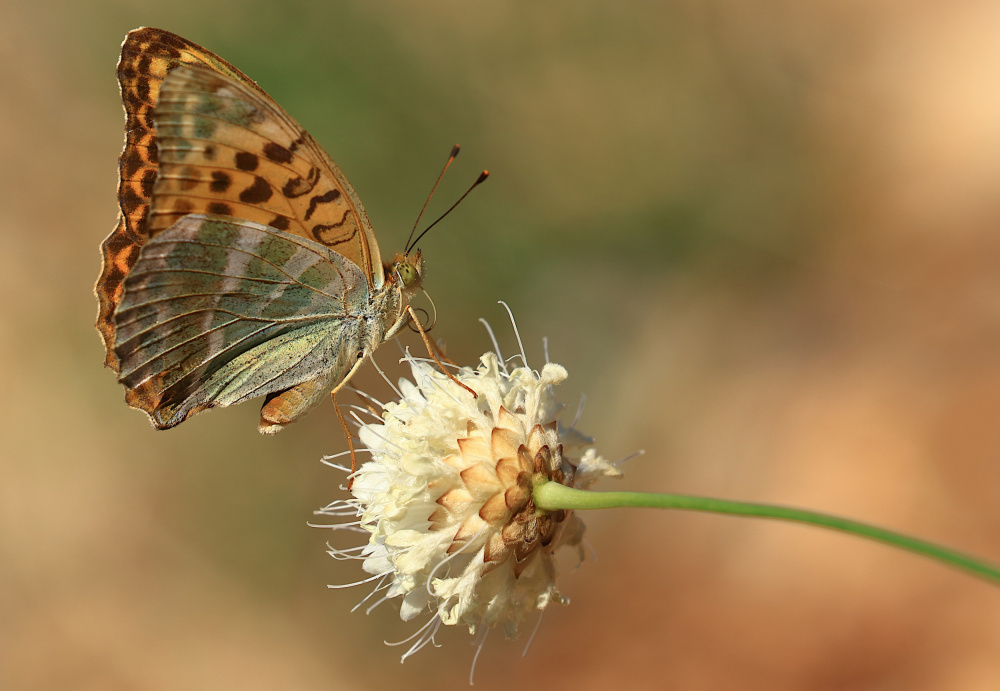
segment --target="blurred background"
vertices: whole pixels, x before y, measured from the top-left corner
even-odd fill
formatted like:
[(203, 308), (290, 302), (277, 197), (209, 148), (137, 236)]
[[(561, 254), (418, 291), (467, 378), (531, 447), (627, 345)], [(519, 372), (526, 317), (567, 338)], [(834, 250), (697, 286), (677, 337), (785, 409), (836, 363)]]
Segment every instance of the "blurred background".
[[(200, 415), (170, 432), (155, 432), (141, 413), (126, 408), (93, 326), (100, 243), (114, 226), (123, 118), (114, 70), (125, 31), (144, 24), (168, 29), (217, 52), (257, 81), (332, 153), (364, 201), (385, 255), (399, 249), (451, 144), (465, 147), (430, 210), (440, 212), (486, 167), (493, 177), (421, 243), (440, 320), (434, 333), (457, 361), (473, 363), (490, 345), (477, 317), (489, 318), (509, 355), (515, 342), (498, 299), (510, 303), (534, 365), (542, 362), (542, 337), (571, 374), (562, 391), (572, 413), (582, 393), (589, 398), (580, 426), (610, 459), (646, 449), (609, 488), (672, 491), (799, 505), (871, 521), (1000, 560), (1000, 6), (988, 0), (892, 2), (673, 0), (658, 2), (419, 1), (0, 2), (0, 355), (0, 689), (242, 689), (463, 688), (474, 652), (462, 630), (399, 666), (400, 649), (382, 645), (413, 633), (389, 604), (368, 615), (348, 612), (368, 589), (328, 590), (366, 575), (324, 554), (329, 532), (306, 527), (313, 510), (342, 495), (343, 476), (318, 461), (346, 447), (330, 405), (274, 438), (258, 437), (256, 403)], [(617, 511), (585, 516), (597, 561), (567, 562), (560, 584), (573, 605), (549, 610), (528, 654), (494, 632), (478, 664), (476, 687), (751, 689), (993, 689), (1000, 687), (1000, 589), (887, 547), (802, 527), (698, 514)], [(367, 367), (357, 384), (384, 400), (388, 388)], [(377, 360), (396, 377), (398, 346), (387, 344)]]

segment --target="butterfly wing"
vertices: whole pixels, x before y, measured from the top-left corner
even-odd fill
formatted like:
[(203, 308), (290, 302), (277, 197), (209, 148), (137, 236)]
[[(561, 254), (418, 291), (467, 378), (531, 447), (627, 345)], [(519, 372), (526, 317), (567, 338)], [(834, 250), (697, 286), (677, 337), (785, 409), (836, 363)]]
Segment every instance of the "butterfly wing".
[(380, 255), (368, 219), (348, 182), (313, 139), (273, 101), (234, 79), (199, 65), (180, 65), (165, 78), (153, 114), (159, 140), (159, 169), (146, 226), (152, 236), (188, 213), (209, 213), (229, 215), (262, 223), (317, 242), (331, 248), (360, 267), (375, 289), (383, 283)]
[(367, 279), (356, 265), (319, 244), (258, 223), (222, 216), (188, 215), (148, 240), (124, 283), (124, 296), (116, 311), (115, 355), (120, 364), (120, 381), (126, 385), (129, 404), (147, 411), (158, 429), (170, 428), (201, 409), (230, 405), (311, 382), (306, 392), (321, 397), (354, 366), (367, 327), (365, 309), (370, 299)]
[(119, 162), (119, 224), (102, 245), (104, 264), (95, 289), (100, 303), (97, 325), (107, 347), (106, 365), (121, 373), (114, 314), (122, 299), (125, 278), (139, 259), (141, 247), (189, 213), (225, 214), (271, 226), (329, 247), (358, 266), (372, 289), (382, 286), (384, 277), (377, 243), (363, 207), (343, 174), (315, 141), (250, 79), (220, 57), (170, 32), (144, 27), (129, 33), (123, 43), (118, 75), (126, 117), (126, 143)]

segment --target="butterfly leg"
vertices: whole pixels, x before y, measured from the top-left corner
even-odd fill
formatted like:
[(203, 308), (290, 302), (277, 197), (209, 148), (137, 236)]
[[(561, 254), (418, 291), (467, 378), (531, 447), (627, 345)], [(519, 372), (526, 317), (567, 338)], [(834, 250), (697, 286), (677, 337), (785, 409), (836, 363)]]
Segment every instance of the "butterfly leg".
[(475, 398), (479, 398), (473, 389), (459, 381), (447, 370), (432, 348), (432, 343), (421, 326), (411, 305), (407, 305), (406, 309), (409, 313), (413, 323), (416, 327), (430, 356), (437, 364), (441, 370), (450, 380), (470, 393)]
[(336, 392), (331, 392), (331, 397), (336, 413), (345, 435), (348, 445), (351, 458), (351, 472), (348, 484), (348, 491), (353, 487), (354, 474), (357, 469), (356, 451), (353, 442), (352, 435), (336, 399)]

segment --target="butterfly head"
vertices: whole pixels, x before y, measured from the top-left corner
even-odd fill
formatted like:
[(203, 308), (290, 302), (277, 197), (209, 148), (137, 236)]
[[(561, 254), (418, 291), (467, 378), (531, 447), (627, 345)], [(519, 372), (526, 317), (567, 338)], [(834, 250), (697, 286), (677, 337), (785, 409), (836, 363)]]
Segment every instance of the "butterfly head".
[(407, 298), (411, 297), (421, 287), (423, 279), (424, 265), (421, 252), (417, 250), (414, 254), (401, 254), (397, 253), (388, 269), (388, 274), (397, 284)]

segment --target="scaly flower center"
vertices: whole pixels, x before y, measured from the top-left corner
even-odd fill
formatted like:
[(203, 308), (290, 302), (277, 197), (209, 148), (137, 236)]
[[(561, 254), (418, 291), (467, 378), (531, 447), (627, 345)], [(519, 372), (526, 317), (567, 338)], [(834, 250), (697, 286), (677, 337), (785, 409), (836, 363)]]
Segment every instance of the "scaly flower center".
[[(484, 429), (469, 421), (466, 437), (457, 440), (458, 452), (442, 459), (457, 471), (462, 485), (445, 490), (436, 501), (441, 506), (430, 515), (430, 530), (448, 530), (458, 525), (447, 551), (450, 554), (465, 548), (469, 541), (484, 533), (489, 533), (482, 558), (487, 565), (484, 573), (506, 562), (513, 557), (513, 576), (518, 578), (538, 552), (551, 546), (568, 514), (564, 511), (546, 512), (536, 508), (531, 498), (533, 483), (541, 479), (572, 485), (573, 467), (563, 463), (562, 447), (558, 440), (556, 424), (536, 424), (526, 435), (521, 428), (522, 420), (502, 406), (497, 415), (495, 427)], [(432, 490), (444, 482), (439, 480), (429, 485)]]

